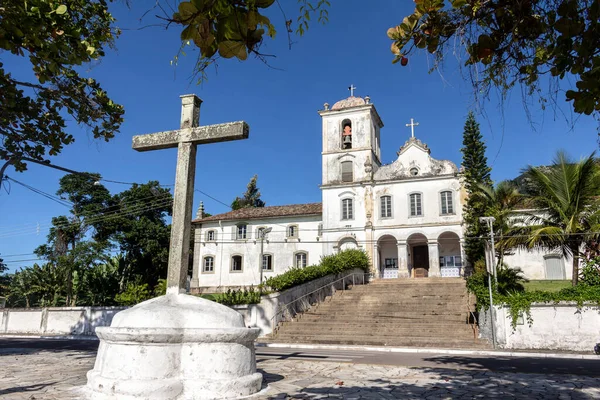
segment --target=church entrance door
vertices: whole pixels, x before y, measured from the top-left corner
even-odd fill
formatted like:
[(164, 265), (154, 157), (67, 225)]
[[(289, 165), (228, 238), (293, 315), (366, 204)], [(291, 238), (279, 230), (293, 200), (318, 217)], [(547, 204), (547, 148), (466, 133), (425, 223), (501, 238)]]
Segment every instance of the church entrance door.
[(418, 246), (414, 246), (412, 250), (413, 260), (413, 272), (415, 278), (423, 278), (428, 277), (429, 266), (428, 245), (420, 245)]

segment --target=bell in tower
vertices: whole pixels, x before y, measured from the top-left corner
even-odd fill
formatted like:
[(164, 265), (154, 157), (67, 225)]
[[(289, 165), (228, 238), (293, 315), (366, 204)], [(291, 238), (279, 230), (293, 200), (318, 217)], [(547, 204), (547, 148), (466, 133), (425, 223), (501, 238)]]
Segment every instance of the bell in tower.
[(342, 139), (342, 149), (352, 149), (352, 129), (351, 122), (347, 120), (345, 120), (342, 126), (343, 126)]

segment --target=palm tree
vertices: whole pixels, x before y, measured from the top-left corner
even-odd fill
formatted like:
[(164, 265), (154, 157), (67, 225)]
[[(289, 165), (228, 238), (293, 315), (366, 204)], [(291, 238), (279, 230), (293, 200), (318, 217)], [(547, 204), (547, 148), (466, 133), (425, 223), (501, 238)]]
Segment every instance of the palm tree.
[(486, 208), (490, 214), (495, 218), (494, 226), (494, 230), (498, 237), (495, 245), (498, 256), (498, 266), (503, 267), (503, 258), (511, 248), (510, 244), (504, 239), (514, 228), (515, 217), (514, 219), (514, 210), (522, 203), (523, 197), (519, 192), (517, 186), (511, 181), (502, 181), (494, 187), (482, 184), (478, 185), (480, 190), (472, 194), (481, 198), (486, 204)]
[(535, 247), (550, 250), (560, 250), (564, 256), (572, 256), (573, 273), (572, 278), (573, 285), (577, 285), (579, 273), (579, 261), (583, 245), (587, 242), (598, 239), (600, 228), (600, 170), (594, 153), (578, 162), (571, 161), (564, 152), (558, 152), (552, 167), (529, 167), (525, 170), (526, 186), (526, 194), (531, 205), (536, 211), (527, 213), (524, 225), (518, 230), (525, 235), (515, 235), (509, 239), (510, 244), (530, 249)]

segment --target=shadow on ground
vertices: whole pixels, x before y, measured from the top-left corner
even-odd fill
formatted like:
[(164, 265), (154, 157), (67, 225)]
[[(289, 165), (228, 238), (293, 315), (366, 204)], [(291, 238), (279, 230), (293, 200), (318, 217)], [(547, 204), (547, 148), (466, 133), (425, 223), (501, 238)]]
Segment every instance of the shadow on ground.
[(34, 354), (43, 351), (54, 351), (58, 352), (65, 351), (79, 351), (93, 353), (94, 357), (99, 345), (99, 341), (93, 340), (52, 339), (34, 338), (36, 339), (26, 338), (0, 338), (0, 356), (6, 355), (23, 354)]
[[(600, 397), (600, 389), (598, 389), (598, 379), (588, 377), (534, 374), (493, 374), (481, 371), (470, 371), (439, 368), (420, 368), (409, 370), (408, 375), (389, 378), (361, 380), (361, 385), (351, 384), (334, 375), (325, 377), (316, 375), (313, 379), (295, 380), (286, 376), (285, 392), (271, 395), (267, 394), (267, 399), (319, 399), (326, 398), (349, 399), (471, 399), (476, 398), (495, 399), (596, 399)], [(308, 383), (309, 387), (302, 387)]]
[(454, 356), (445, 356), (439, 356), (424, 358), (424, 361), (432, 362), (436, 364), (443, 365), (453, 368), (465, 368), (479, 370), (487, 370), (501, 372), (521, 373), (560, 374), (583, 375), (593, 377), (600, 377), (600, 356), (598, 360), (584, 359), (544, 358), (524, 357), (526, 358), (512, 357), (498, 357), (494, 356), (484, 357)]
[[(0, 389), (0, 398), (4, 398), (8, 399), (11, 397), (7, 395), (26, 392), (36, 392), (44, 389), (57, 383), (58, 382), (48, 382), (50, 383), (35, 384), (23, 386), (18, 386), (6, 389)], [(31, 398), (34, 399), (33, 395)], [(1, 397), (6, 396), (8, 397)]]

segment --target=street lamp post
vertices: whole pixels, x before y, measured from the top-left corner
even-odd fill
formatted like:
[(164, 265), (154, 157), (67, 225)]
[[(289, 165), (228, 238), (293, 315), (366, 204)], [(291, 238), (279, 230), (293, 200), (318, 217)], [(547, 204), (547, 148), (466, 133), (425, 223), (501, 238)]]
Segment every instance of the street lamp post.
[(497, 285), (497, 275), (496, 260), (495, 245), (494, 236), (493, 223), (495, 222), (495, 218), (491, 216), (487, 217), (481, 217), (480, 220), (481, 222), (485, 222), (490, 230), (491, 249), (492, 255), (492, 264), (490, 269), (494, 277), (495, 282)]
[(479, 221), (487, 223), (490, 230), (492, 253), (492, 260), (490, 268), (490, 273), (488, 273), (488, 287), (490, 303), (490, 320), (491, 330), (492, 336), (493, 348), (496, 349), (495, 318), (494, 307), (493, 301), (491, 275), (493, 274), (495, 283), (497, 284), (496, 267), (495, 246), (494, 242), (493, 225), (495, 218), (490, 216), (491, 217), (481, 217)]
[(258, 230), (260, 238), (260, 255), (259, 264), (260, 280), (259, 284), (262, 284), (263, 280), (263, 273), (264, 253), (263, 255), (264, 247), (264, 240), (267, 234), (271, 232), (273, 228), (262, 228)]

